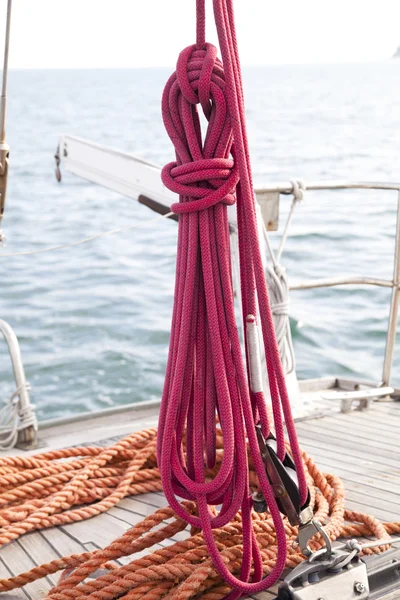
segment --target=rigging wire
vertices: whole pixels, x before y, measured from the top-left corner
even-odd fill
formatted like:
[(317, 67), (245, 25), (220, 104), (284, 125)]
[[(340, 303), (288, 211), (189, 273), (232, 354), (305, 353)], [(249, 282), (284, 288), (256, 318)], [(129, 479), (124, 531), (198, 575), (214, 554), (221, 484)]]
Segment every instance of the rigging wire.
[(170, 218), (174, 213), (170, 212), (163, 215), (159, 215), (155, 218), (144, 222), (140, 224), (136, 223), (122, 228), (109, 230), (104, 232), (101, 232), (74, 242), (50, 247), (32, 251), (26, 251), (11, 253), (0, 253), (0, 258), (8, 258), (18, 256), (29, 256), (47, 253), (78, 246), (100, 238), (135, 229), (143, 229), (152, 224), (162, 219)]

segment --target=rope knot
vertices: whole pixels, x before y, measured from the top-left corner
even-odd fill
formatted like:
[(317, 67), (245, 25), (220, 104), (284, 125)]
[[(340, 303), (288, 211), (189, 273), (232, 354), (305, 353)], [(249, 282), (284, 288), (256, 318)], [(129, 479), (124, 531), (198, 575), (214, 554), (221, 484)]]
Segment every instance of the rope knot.
[(282, 301), (282, 302), (274, 304), (271, 303), (271, 307), (272, 313), (275, 316), (288, 317), (289, 315), (289, 303), (286, 301)]
[(213, 44), (205, 43), (203, 48), (199, 49), (196, 45), (192, 45), (184, 49), (180, 54), (177, 63), (176, 74), (177, 82), (181, 92), (186, 100), (191, 104), (201, 104), (206, 117), (209, 118), (211, 111), (211, 101), (213, 93), (212, 83), (221, 86), (221, 81), (224, 82), (223, 68), (221, 63), (217, 56), (217, 49)]
[(286, 281), (287, 277), (286, 274), (286, 270), (284, 266), (279, 263), (276, 263), (274, 266), (274, 271), (278, 278)]
[(306, 189), (305, 183), (301, 180), (293, 180), (292, 182), (291, 180), (292, 190), (291, 194), (292, 193), (294, 200), (295, 201), (299, 202), (303, 200), (304, 198), (305, 193)]
[[(228, 205), (234, 204), (236, 200), (234, 192), (239, 179), (238, 169), (232, 147), (233, 138), (231, 121), (226, 100), (224, 70), (221, 62), (217, 57), (217, 48), (211, 44), (206, 43), (200, 46), (192, 45), (183, 50), (178, 59), (176, 71), (170, 78), (164, 91), (162, 107), (164, 121), (168, 133), (175, 146), (177, 159), (164, 167), (161, 177), (165, 187), (180, 195), (180, 202), (172, 205), (171, 210), (175, 213), (187, 213), (201, 211), (221, 203)], [(208, 122), (208, 128), (203, 138), (200, 120), (197, 107), (199, 103)]]
[(175, 213), (185, 213), (198, 211), (210, 208), (220, 202), (229, 205), (235, 204), (236, 199), (234, 193), (239, 177), (238, 169), (233, 159), (225, 158), (208, 158), (179, 165), (175, 162), (168, 163), (163, 169), (161, 175), (163, 183), (167, 188), (183, 197), (190, 198), (190, 200), (173, 204), (170, 209)]

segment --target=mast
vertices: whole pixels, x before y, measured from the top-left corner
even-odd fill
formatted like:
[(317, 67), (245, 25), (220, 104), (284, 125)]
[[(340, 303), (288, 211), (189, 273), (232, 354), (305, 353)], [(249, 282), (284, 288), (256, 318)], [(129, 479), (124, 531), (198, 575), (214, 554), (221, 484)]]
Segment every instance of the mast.
[(8, 0), (7, 7), (6, 32), (5, 37), (4, 58), (2, 80), (2, 87), (0, 101), (0, 245), (4, 243), (5, 239), (2, 232), (1, 224), (4, 212), (6, 197), (8, 170), (8, 165), (9, 147), (6, 141), (6, 116), (7, 94), (8, 64), (10, 39), (12, 0)]

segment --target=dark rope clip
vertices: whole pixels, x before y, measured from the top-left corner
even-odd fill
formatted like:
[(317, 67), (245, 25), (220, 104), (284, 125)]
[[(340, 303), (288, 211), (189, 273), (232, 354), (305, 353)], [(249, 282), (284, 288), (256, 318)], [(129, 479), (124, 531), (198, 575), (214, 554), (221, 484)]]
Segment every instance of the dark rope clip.
[[(294, 463), (287, 451), (282, 462), (277, 455), (277, 443), (275, 438), (271, 432), (265, 440), (259, 423), (256, 427), (256, 433), (260, 451), (265, 467), (267, 475), (273, 489), (279, 510), (288, 517), (290, 524), (294, 526), (300, 524), (300, 513), (309, 505), (309, 495), (305, 505), (301, 508), (298, 480)], [(253, 496), (254, 509), (258, 512), (264, 512), (267, 508), (267, 504), (261, 491), (259, 489)]]
[(62, 178), (62, 176), (60, 166), (61, 161), (60, 154), (60, 147), (58, 144), (57, 149), (55, 155), (54, 154), (55, 162), (56, 166), (55, 171), (56, 178), (58, 182), (61, 182)]
[(4, 245), (6, 240), (1, 227), (3, 217), (5, 208), (6, 197), (8, 178), (8, 169), (9, 167), (8, 154), (4, 154), (4, 158), (2, 163), (0, 163), (0, 246)]
[[(298, 542), (303, 555), (310, 557), (313, 553), (308, 544), (311, 538), (320, 533), (325, 543), (325, 548), (317, 552), (331, 555), (331, 544), (330, 539), (323, 527), (314, 517), (313, 509), (309, 506), (310, 498), (309, 492), (305, 504), (301, 506), (299, 487), (295, 464), (287, 451), (282, 462), (278, 456), (276, 439), (271, 432), (266, 440), (262, 432), (260, 423), (255, 427), (261, 456), (265, 466), (267, 476), (273, 489), (277, 504), (280, 512), (286, 515), (292, 526), (299, 526)], [(267, 503), (261, 490), (257, 490), (253, 495), (253, 507), (256, 512), (267, 512)]]

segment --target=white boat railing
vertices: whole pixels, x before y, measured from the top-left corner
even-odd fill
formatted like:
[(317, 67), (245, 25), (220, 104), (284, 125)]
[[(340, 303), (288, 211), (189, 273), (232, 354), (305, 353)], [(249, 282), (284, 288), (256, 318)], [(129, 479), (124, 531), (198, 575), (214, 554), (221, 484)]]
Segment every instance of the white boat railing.
[[(359, 277), (346, 277), (319, 279), (304, 281), (290, 285), (289, 290), (301, 290), (348, 285), (370, 285), (384, 287), (390, 287), (392, 290), (386, 340), (381, 386), (389, 386), (394, 355), (397, 330), (400, 295), (400, 183), (334, 181), (318, 182), (307, 182), (306, 186), (307, 192), (312, 191), (345, 190), (355, 189), (362, 190), (384, 190), (397, 192), (397, 211), (395, 241), (395, 247), (392, 279), (380, 279), (369, 276)], [(293, 191), (293, 186), (290, 182), (263, 187), (264, 193), (275, 193), (291, 195)]]
[(34, 407), (30, 402), (29, 392), (30, 388), (29, 384), (26, 379), (18, 340), (11, 326), (5, 320), (0, 320), (0, 332), (7, 344), (15, 380), (16, 388), (9, 401), (0, 409), (0, 450), (6, 450), (18, 445), (26, 447), (31, 447), (36, 443), (37, 423)]

